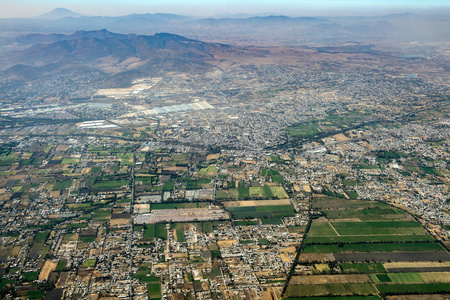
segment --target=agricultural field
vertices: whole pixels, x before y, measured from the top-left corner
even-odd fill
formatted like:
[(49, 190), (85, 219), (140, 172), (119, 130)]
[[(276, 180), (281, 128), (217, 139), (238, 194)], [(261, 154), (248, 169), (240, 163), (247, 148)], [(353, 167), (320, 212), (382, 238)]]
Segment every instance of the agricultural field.
[(227, 211), (229, 211), (232, 215), (233, 219), (242, 219), (263, 218), (265, 219), (270, 218), (276, 218), (288, 216), (292, 215), (294, 211), (288, 199), (282, 200), (274, 200), (234, 201), (224, 202), (224, 205)]
[(354, 273), (361, 273), (365, 274), (374, 273), (385, 273), (387, 272), (382, 263), (343, 263), (339, 265), (343, 272)]
[[(302, 247), (299, 259), (302, 265), (309, 265), (314, 274), (330, 274), (326, 275), (303, 276), (297, 273), (292, 277), (286, 286), (284, 296), (289, 299), (297, 297), (334, 296), (377, 295), (391, 295), (423, 293), (450, 293), (450, 254), (426, 232), (424, 228), (409, 214), (399, 209), (383, 203), (362, 201), (328, 197), (313, 198), (313, 206), (322, 211), (322, 216), (313, 218)], [(327, 268), (316, 269), (317, 260), (321, 261)], [(349, 277), (344, 283), (342, 275), (354, 276), (359, 275), (365, 277)]]
[(203, 168), (197, 172), (198, 175), (215, 176), (218, 174), (218, 170), (217, 167), (213, 166), (210, 166), (206, 168)]
[[(332, 225), (338, 233), (338, 235), (342, 235), (347, 236), (352, 235), (421, 235), (426, 235), (425, 231), (420, 224), (414, 221), (389, 221), (347, 222), (339, 222), (335, 221), (337, 222), (332, 222)], [(357, 232), (355, 233), (355, 228), (357, 228)]]
[(376, 295), (377, 291), (375, 287), (370, 283), (339, 283), (335, 284), (316, 284), (300, 285), (290, 284), (286, 291), (285, 296), (289, 298), (291, 297), (295, 297), (300, 295), (308, 297), (317, 296), (342, 296), (365, 295)]
[(184, 228), (184, 224), (182, 223), (175, 223), (171, 224), (171, 229), (175, 230), (175, 234), (177, 242), (185, 242)]
[(344, 300), (380, 300), (382, 299), (378, 296), (371, 296), (365, 295), (367, 296), (344, 296), (340, 297), (332, 296), (326, 297), (328, 296), (320, 297), (322, 296), (314, 297), (294, 297), (284, 298), (282, 299), (291, 300), (337, 300), (335, 299)]
[(201, 225), (201, 231), (204, 233), (209, 233), (213, 232), (213, 226), (211, 222), (202, 222)]
[(129, 182), (128, 180), (112, 180), (108, 179), (104, 178), (106, 179), (100, 179), (96, 180), (94, 184), (90, 187), (94, 190), (107, 190), (118, 189), (122, 187), (126, 186), (130, 183)]
[(233, 198), (236, 199), (285, 199), (290, 198), (286, 192), (283, 187), (279, 186), (245, 187), (241, 186), (236, 189), (222, 190), (218, 190), (216, 193), (216, 198), (221, 199)]
[(160, 238), (166, 240), (167, 238), (167, 231), (164, 224), (158, 223), (160, 224), (155, 224), (155, 237)]
[(210, 183), (211, 182), (211, 178), (206, 178), (200, 177), (202, 178), (197, 178), (183, 177), (185, 178), (181, 178), (180, 180), (187, 190), (192, 190), (199, 189), (203, 188), (203, 186)]

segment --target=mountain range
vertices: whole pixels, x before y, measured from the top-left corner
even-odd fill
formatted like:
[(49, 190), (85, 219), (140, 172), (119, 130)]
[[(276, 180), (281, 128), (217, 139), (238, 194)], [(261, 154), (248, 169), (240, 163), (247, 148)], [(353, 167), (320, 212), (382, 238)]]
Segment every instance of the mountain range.
[[(33, 34), (21, 36), (16, 43), (28, 44), (32, 43), (34, 45), (17, 50), (0, 53), (0, 78), (4, 83), (14, 81), (22, 85), (27, 85), (31, 82), (42, 82), (47, 79), (52, 81), (56, 78), (63, 76), (87, 77), (90, 85), (95, 85), (98, 80), (107, 81), (106, 85), (115, 86), (127, 85), (129, 81), (141, 76), (148, 76), (164, 74), (164, 72), (180, 72), (187, 73), (211, 70), (224, 55), (244, 55), (250, 51), (248, 50), (223, 44), (203, 42), (168, 33), (161, 33), (150, 36), (143, 35), (114, 33), (104, 29), (95, 31), (78, 31), (70, 35), (58, 34)], [(263, 55), (255, 50), (252, 54)]]
[(30, 66), (43, 66), (51, 64), (62, 63), (85, 64), (96, 64), (100, 61), (108, 60), (112, 63), (120, 64), (127, 60), (133, 59), (136, 64), (136, 61), (143, 62), (150, 60), (177, 58), (182, 58), (192, 62), (200, 59), (204, 61), (209, 58), (213, 57), (212, 52), (218, 47), (223, 47), (217, 44), (210, 44), (185, 38), (178, 35), (160, 33), (152, 36), (136, 35), (126, 35), (114, 33), (105, 30), (97, 31), (79, 31), (71, 35), (54, 35), (48, 36), (42, 35), (38, 36), (34, 35), (30, 37), (35, 41), (43, 41), (22, 51), (16, 51), (5, 54), (6, 58), (2, 62), (3, 68), (7, 68), (17, 64), (22, 64)]
[[(166, 72), (180, 72), (186, 74), (205, 71), (245, 62), (259, 61), (263, 58), (270, 62), (272, 46), (295, 46), (306, 50), (294, 53), (287, 51), (293, 61), (298, 61), (312, 53), (362, 53), (370, 55), (379, 55), (373, 45), (380, 41), (395, 45), (404, 42), (414, 48), (417, 41), (449, 41), (450, 16), (425, 16), (405, 14), (376, 17), (330, 18), (308, 17), (294, 18), (282, 16), (223, 18), (212, 18), (202, 19), (170, 14), (138, 14), (116, 17), (89, 17), (64, 9), (58, 9), (35, 18), (13, 19), (0, 19), (0, 96), (8, 96), (10, 90), (30, 89), (32, 85), (34, 93), (41, 86), (51, 87), (54, 95), (72, 85), (73, 92), (79, 87), (72, 82), (80, 83), (93, 88), (126, 86), (134, 79), (147, 76), (161, 76)], [(277, 59), (283, 58), (283, 50), (279, 50)], [(269, 46), (265, 47), (246, 47), (246, 45)]]
[[(89, 31), (103, 29), (124, 34), (133, 33), (141, 35), (151, 35), (161, 32), (167, 32), (205, 41), (237, 42), (247, 44), (254, 44), (301, 45), (319, 43), (335, 44), (350, 41), (361, 41), (365, 42), (385, 40), (390, 41), (449, 41), (450, 15), (422, 15), (406, 13), (372, 17), (297, 17), (277, 16), (249, 17), (243, 14), (236, 17), (214, 18), (198, 18), (169, 14), (134, 14), (114, 17), (92, 16), (86, 16), (61, 8), (35, 18), (5, 19), (0, 19), (0, 30), (4, 35), (15, 36), (25, 32), (54, 33), (66, 34), (80, 30)], [(0, 43), (8, 43), (8, 39), (4, 36)]]

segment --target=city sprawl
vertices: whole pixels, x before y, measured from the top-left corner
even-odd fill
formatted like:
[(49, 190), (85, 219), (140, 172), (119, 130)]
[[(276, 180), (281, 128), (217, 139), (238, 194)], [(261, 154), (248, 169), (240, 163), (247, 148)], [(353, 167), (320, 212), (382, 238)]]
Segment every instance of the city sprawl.
[(61, 299), (273, 299), (324, 296), (351, 296), (355, 299), (372, 299), (399, 294), (450, 294), (450, 235), (449, 194), (450, 124), (449, 95), (445, 77), (440, 78), (430, 71), (438, 63), (420, 57), (396, 58), (405, 66), (412, 61), (419, 66), (413, 75), (389, 66), (380, 71), (372, 60), (357, 62), (357, 67), (341, 70), (330, 62), (330, 68), (268, 63), (247, 64), (194, 74), (173, 72), (160, 76), (135, 79), (130, 87), (93, 90), (69, 88), (71, 97), (34, 97), (28, 89), (8, 96), (26, 99), (20, 102), (4, 100), (0, 108), (0, 253), (1, 293), (4, 298)]

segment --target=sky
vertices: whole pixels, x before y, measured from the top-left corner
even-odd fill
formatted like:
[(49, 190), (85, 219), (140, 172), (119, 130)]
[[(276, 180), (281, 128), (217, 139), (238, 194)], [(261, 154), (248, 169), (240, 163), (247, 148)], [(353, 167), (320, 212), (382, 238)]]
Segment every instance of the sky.
[(67, 0), (63, 1), (51, 0), (0, 0), (0, 18), (27, 17), (36, 16), (50, 11), (58, 7), (64, 8), (90, 16), (115, 16), (136, 13), (168, 13), (204, 17), (215, 16), (221, 14), (235, 14), (239, 13), (254, 14), (269, 14), (295, 16), (336, 16), (379, 15), (393, 13), (403, 13), (407, 12), (432, 14), (437, 13), (450, 14), (450, 0), (444, 0), (243, 0), (131, 0)]

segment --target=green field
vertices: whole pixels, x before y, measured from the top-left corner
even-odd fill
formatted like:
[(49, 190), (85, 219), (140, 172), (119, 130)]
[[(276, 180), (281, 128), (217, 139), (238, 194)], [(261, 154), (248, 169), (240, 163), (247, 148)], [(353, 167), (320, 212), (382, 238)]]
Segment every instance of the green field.
[[(339, 209), (338, 212), (343, 214), (338, 218), (346, 218), (352, 215), (360, 213), (356, 210), (364, 209), (377, 208), (392, 208), (386, 204), (374, 201), (348, 200), (344, 198), (328, 197), (318, 197), (312, 199), (313, 207), (323, 210), (326, 213)], [(350, 215), (345, 215), (349, 213)]]
[[(341, 235), (408, 235), (426, 235), (425, 231), (420, 224), (414, 221), (380, 221), (358, 222), (338, 222), (332, 221), (332, 225), (337, 231)], [(357, 229), (357, 232), (354, 231)]]
[(371, 274), (370, 276), (371, 280), (375, 283), (424, 283), (424, 280), (420, 274), (415, 272), (413, 273), (399, 273), (377, 274)]
[(0, 281), (0, 291), (3, 290), (4, 287), (9, 284), (13, 284), (15, 281), (16, 280), (3, 278)]
[(204, 184), (207, 184), (211, 182), (211, 179), (205, 178), (181, 178), (181, 180), (184, 184), (187, 190), (200, 189), (202, 188)]
[(341, 263), (340, 265), (341, 269), (345, 272), (354, 273), (361, 273), (365, 274), (374, 273), (384, 273), (388, 272), (386, 270), (381, 263)]
[(249, 199), (250, 197), (250, 193), (249, 188), (245, 187), (240, 187), (236, 190), (238, 190), (238, 194), (240, 199)]
[(159, 180), (159, 177), (155, 175), (150, 175), (146, 174), (146, 176), (145, 176), (141, 174), (140, 175), (135, 177), (135, 180), (141, 182), (142, 182), (143, 185), (149, 185), (149, 186), (158, 184)]
[(252, 244), (255, 242), (252, 240), (240, 240), (240, 244), (245, 245)]
[(292, 126), (287, 128), (289, 136), (298, 137), (307, 137), (312, 136), (320, 132), (319, 128), (315, 125), (311, 124), (304, 124), (302, 125)]
[(402, 294), (431, 294), (450, 293), (450, 283), (427, 283), (423, 284), (377, 284), (376, 286), (379, 291), (384, 294), (388, 295), (393, 294), (391, 295)]
[(283, 187), (279, 186), (272, 187), (266, 186), (260, 187), (262, 186), (254, 186), (252, 187), (240, 187), (236, 189), (222, 190), (218, 190), (216, 193), (216, 198), (221, 199), (231, 198), (250, 199), (285, 199), (289, 198), (289, 197)]
[(266, 194), (264, 188), (262, 187), (250, 187), (249, 189), (249, 193), (251, 198), (266, 198)]
[(55, 270), (56, 272), (60, 272), (63, 271), (66, 264), (66, 261), (64, 260), (60, 260), (57, 265), (56, 269)]
[(218, 171), (218, 169), (214, 166), (210, 166), (206, 168), (203, 168), (196, 173), (199, 175), (210, 175), (214, 176), (217, 175)]
[(239, 193), (237, 189), (231, 189), (227, 190), (217, 190), (216, 193), (216, 198), (219, 199), (239, 199)]
[(75, 164), (79, 163), (80, 159), (78, 158), (63, 158), (62, 162), (60, 163), (63, 164)]
[(211, 222), (204, 222), (200, 223), (202, 224), (202, 232), (205, 233), (212, 233), (213, 231), (213, 226)]
[(356, 110), (352, 111), (336, 114), (327, 115), (324, 119), (314, 119), (310, 121), (301, 124), (297, 124), (287, 127), (286, 129), (289, 135), (296, 138), (305, 138), (315, 136), (319, 136), (325, 132), (335, 131), (340, 129), (347, 128), (356, 122), (360, 122), (366, 119), (372, 112), (368, 110)]
[(89, 237), (81, 237), (80, 236), (79, 241), (85, 243), (90, 243), (94, 241), (95, 241), (96, 236), (95, 238), (95, 236), (91, 236)]
[(214, 258), (221, 258), (220, 250), (219, 249), (217, 243), (213, 243), (208, 246), (208, 247), (211, 253), (213, 259)]
[(258, 243), (261, 245), (269, 245), (270, 243), (268, 239), (264, 238), (260, 239)]
[(305, 297), (298, 298), (296, 297), (284, 298), (282, 299), (289, 300), (381, 300), (381, 298), (377, 296), (337, 296), (335, 297), (332, 296), (328, 297)]
[(323, 222), (313, 221), (309, 231), (308, 233), (308, 237), (313, 237), (332, 236), (337, 236), (337, 234), (335, 231), (328, 222)]
[(263, 188), (263, 192), (267, 198), (273, 198), (274, 196), (272, 189), (269, 186), (265, 185), (265, 186), (261, 188)]
[(0, 166), (11, 166), (16, 160), (15, 158), (0, 158)]
[(213, 278), (213, 279), (219, 276), (222, 276), (222, 272), (221, 272), (220, 268), (216, 268), (214, 266), (211, 270), (211, 278)]
[[(216, 190), (215, 198), (218, 199), (223, 199), (232, 198), (229, 195), (229, 191), (227, 190)], [(232, 197), (235, 198), (237, 197)]]
[(356, 218), (364, 221), (391, 220), (404, 217), (406, 214), (400, 210), (391, 208), (386, 205), (386, 207), (375, 207), (356, 209), (334, 210), (323, 210), (326, 215), (329, 220), (337, 219), (343, 219)]
[(30, 281), (34, 281), (38, 279), (38, 272), (26, 272), (21, 274), (25, 279), (25, 281), (32, 282)]
[(32, 299), (42, 299), (44, 297), (45, 291), (31, 290), (33, 291), (27, 291), (27, 298)]
[(144, 227), (144, 238), (147, 239), (154, 238), (155, 236), (155, 224), (146, 224)]
[(160, 238), (166, 240), (167, 238), (167, 230), (165, 228), (165, 224), (164, 224), (159, 223), (155, 225), (155, 237)]
[(68, 223), (67, 228), (85, 228), (89, 225), (86, 223), (75, 223), (73, 224), (69, 224)]
[(93, 259), (86, 259), (84, 263), (83, 262), (83, 267), (86, 268), (94, 268), (96, 264), (96, 260), (95, 258)]
[(45, 242), (47, 239), (50, 233), (49, 231), (43, 231), (45, 232), (40, 232), (35, 234), (34, 238), (34, 242), (37, 243), (45, 243)]
[(137, 271), (136, 274), (133, 275), (133, 278), (139, 279), (141, 281), (145, 283), (158, 283), (160, 282), (160, 278), (155, 276), (151, 276), (151, 269), (149, 266), (149, 264), (144, 264), (140, 266)]
[(293, 211), (293, 209), (291, 205), (267, 205), (265, 206), (252, 206), (232, 207), (227, 207), (226, 209), (232, 212), (267, 212), (288, 211)]
[(334, 295), (338, 296), (355, 295), (372, 295), (377, 294), (377, 291), (373, 285), (369, 283), (349, 283), (345, 284), (325, 284), (293, 285), (289, 285), (286, 291), (286, 296), (289, 297), (301, 295), (304, 296), (329, 296)]
[(261, 219), (261, 223), (264, 225), (279, 225), (283, 224), (282, 219), (278, 217), (273, 217), (275, 218), (263, 218)]
[(166, 191), (172, 191), (174, 187), (174, 181), (167, 181), (169, 182), (165, 182), (164, 185), (163, 190)]
[(181, 154), (177, 154), (173, 155), (171, 160), (171, 164), (187, 164), (189, 162), (188, 159), (187, 154), (183, 153)]
[(93, 203), (70, 203), (72, 204), (67, 204), (67, 207), (74, 210), (86, 210), (91, 208), (92, 204)]
[(381, 243), (375, 244), (345, 244), (337, 245), (339, 244), (319, 245), (310, 245), (306, 246), (303, 250), (304, 253), (329, 253), (352, 252), (398, 252), (396, 251), (405, 252), (410, 252), (433, 251), (443, 251), (444, 249), (437, 243), (395, 243), (389, 244)]
[(129, 181), (125, 180), (112, 180), (108, 181), (97, 181), (92, 185), (92, 189), (97, 190), (101, 190), (116, 189), (129, 184)]
[(357, 243), (388, 242), (433, 242), (434, 240), (431, 236), (427, 235), (383, 235), (361, 236), (338, 236), (330, 237), (310, 236), (309, 234), (305, 241), (306, 244), (325, 244), (348, 243)]
[(237, 226), (245, 226), (258, 225), (258, 222), (254, 221), (236, 221), (233, 223)]
[(162, 284), (158, 283), (147, 284), (148, 295), (148, 299), (161, 299), (161, 285)]
[(185, 242), (184, 227), (185, 226), (181, 223), (175, 223), (171, 224), (171, 229), (175, 229), (176, 230), (177, 242)]
[(270, 190), (273, 195), (273, 197), (281, 199), (285, 199), (289, 198), (289, 197), (283, 187), (278, 187), (278, 186), (276, 187), (269, 187)]
[(113, 212), (109, 209), (97, 209), (91, 213), (91, 218), (96, 221), (102, 222), (109, 221), (112, 213)]
[(53, 190), (58, 190), (62, 191), (69, 188), (72, 184), (73, 181), (71, 179), (67, 179), (69, 180), (57, 181), (53, 186)]

